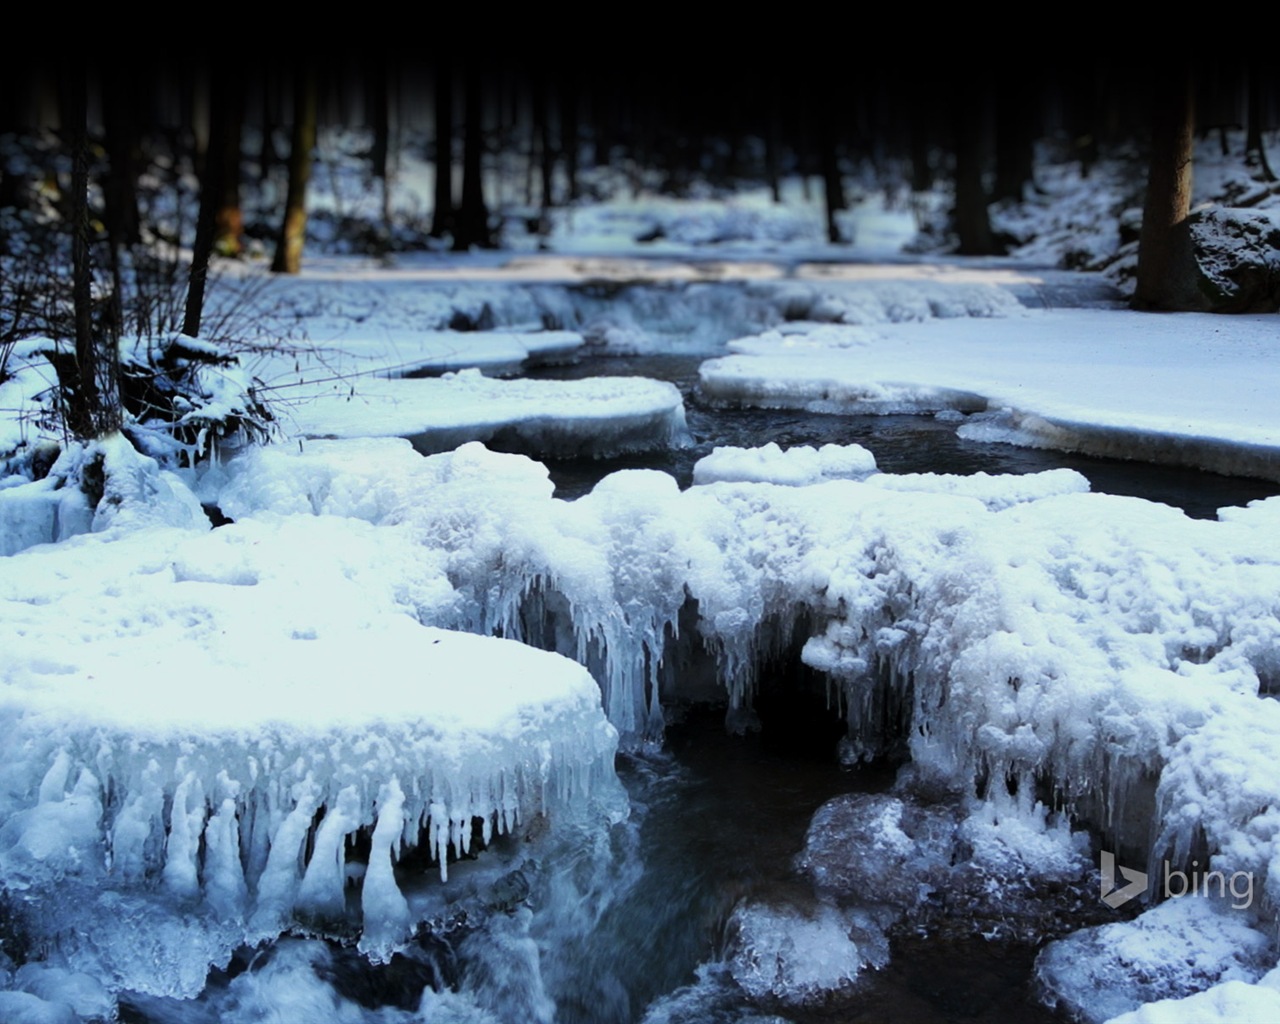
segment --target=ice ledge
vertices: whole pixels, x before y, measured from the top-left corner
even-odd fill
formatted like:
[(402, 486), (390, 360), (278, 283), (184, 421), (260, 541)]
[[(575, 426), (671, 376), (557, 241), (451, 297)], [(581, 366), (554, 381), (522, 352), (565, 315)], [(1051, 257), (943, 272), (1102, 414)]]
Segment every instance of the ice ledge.
[[(508, 641), (422, 626), (406, 614), (377, 607), (355, 614), (358, 603), (377, 604), (372, 595), (328, 593), (341, 606), (301, 631), (281, 595), (282, 586), (263, 565), (224, 564), (204, 573), (197, 566), (223, 538), (172, 532), (145, 537), (149, 561), (132, 541), (90, 536), (7, 559), (0, 586), (14, 607), (13, 629), (0, 670), (0, 887), (22, 895), (28, 923), (47, 939), (77, 927), (77, 909), (65, 894), (82, 883), (102, 890), (146, 892), (254, 941), (295, 924), (360, 932), (362, 949), (386, 957), (414, 927), (395, 872), (402, 852), (421, 846), (447, 879), (448, 863), (537, 815), (605, 824), (625, 814), (625, 800), (612, 769), (618, 735), (602, 714), (598, 687), (585, 669), (565, 658)], [(137, 562), (131, 578), (105, 568), (80, 588), (59, 587), (72, 563)], [(88, 605), (102, 609), (98, 620), (83, 613)], [(74, 644), (65, 634), (77, 622)]]

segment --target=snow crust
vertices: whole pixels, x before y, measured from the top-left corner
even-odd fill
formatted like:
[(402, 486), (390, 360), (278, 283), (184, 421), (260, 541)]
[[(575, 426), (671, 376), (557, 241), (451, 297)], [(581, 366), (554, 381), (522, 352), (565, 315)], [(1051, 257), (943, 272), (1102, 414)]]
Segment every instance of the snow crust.
[[(1274, 965), (1275, 955), (1271, 937), (1253, 927), (1251, 919), (1221, 902), (1197, 895), (1170, 899), (1131, 920), (1082, 930), (1048, 945), (1036, 961), (1037, 980), (1055, 1001), (1079, 1019), (1094, 1024), (1117, 1018), (1128, 1021), (1182, 1020), (1198, 1009), (1205, 1014), (1196, 1020), (1215, 1020), (1215, 1006), (1261, 1004), (1277, 994), (1251, 986)], [(1168, 1018), (1159, 1008), (1206, 989), (1219, 995), (1184, 1004)], [(1133, 1013), (1147, 1003), (1146, 1017)], [(1233, 983), (1238, 987), (1223, 991), (1223, 983)], [(1266, 1019), (1249, 1017), (1226, 1019)]]

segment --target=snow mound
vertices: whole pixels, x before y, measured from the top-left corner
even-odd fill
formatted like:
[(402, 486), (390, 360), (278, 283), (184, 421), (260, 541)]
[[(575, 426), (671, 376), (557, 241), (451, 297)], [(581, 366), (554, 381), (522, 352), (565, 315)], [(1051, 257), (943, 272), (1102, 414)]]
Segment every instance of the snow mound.
[[(362, 949), (385, 958), (415, 925), (395, 874), (401, 854), (420, 845), (447, 879), (449, 863), (537, 815), (619, 815), (625, 804), (611, 767), (618, 736), (601, 714), (599, 692), (587, 672), (563, 658), (506, 641), (425, 627), (406, 611), (448, 599), (448, 587), (429, 559), (415, 581), (396, 569), (408, 555), (397, 534), (345, 520), (307, 516), (235, 525), (201, 535), (162, 529), (114, 538), (95, 534), (25, 552), (0, 564), (0, 592), (9, 610), (5, 662), (0, 668), (0, 714), (8, 740), (0, 757), (0, 878), (24, 903), (24, 920), (75, 960), (131, 956), (126, 942), (88, 950), (76, 914), (106, 915), (113, 894), (153, 897), (208, 919), (212, 935), (234, 923), (227, 945), (273, 935), (293, 921), (359, 931)], [(150, 992), (204, 983), (205, 953), (194, 950), (199, 966), (149, 977), (137, 962), (97, 964), (92, 972)], [(358, 866), (360, 913), (348, 912), (348, 878)], [(83, 886), (97, 886), (94, 900), (76, 899)]]
[(387, 380), (368, 378), (354, 383), (338, 382), (329, 393), (293, 407), (291, 431), (305, 438), (396, 436), (409, 438), (423, 454), (448, 451), (470, 441), (481, 441), (491, 446), (550, 458), (607, 457), (627, 452), (658, 450), (690, 443), (681, 395), (673, 384), (641, 378), (596, 378), (576, 381), (496, 380), (482, 376), (478, 370), (466, 370), (440, 378)]
[(1255, 985), (1233, 980), (1180, 999), (1159, 1000), (1114, 1018), (1107, 1024), (1237, 1024), (1242, 1021), (1267, 1021), (1280, 1019), (1280, 980), (1274, 971)]
[(944, 474), (879, 474), (869, 477), (867, 482), (873, 486), (892, 491), (942, 493), (975, 498), (993, 512), (1029, 501), (1036, 501), (1057, 495), (1088, 492), (1091, 488), (1088, 479), (1074, 470), (1064, 468), (1014, 476), (989, 474), (982, 472), (966, 475)]
[(775, 442), (762, 447), (746, 449), (732, 446), (716, 447), (711, 454), (699, 460), (694, 466), (693, 479), (695, 484), (707, 484), (720, 481), (737, 482), (767, 482), (792, 486), (799, 486), (829, 479), (845, 478), (862, 479), (876, 471), (875, 459), (871, 452), (859, 445), (843, 445), (827, 444), (818, 449), (808, 446), (797, 446), (784, 451)]

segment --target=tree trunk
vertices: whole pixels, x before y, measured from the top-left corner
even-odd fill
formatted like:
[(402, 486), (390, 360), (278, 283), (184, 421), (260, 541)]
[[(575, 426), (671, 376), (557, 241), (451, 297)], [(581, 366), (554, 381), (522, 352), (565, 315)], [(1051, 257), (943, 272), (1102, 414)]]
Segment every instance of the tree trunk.
[(138, 134), (135, 112), (136, 92), (131, 76), (124, 72), (108, 76), (102, 92), (105, 144), (108, 160), (108, 170), (104, 190), (105, 222), (112, 246), (133, 246), (141, 241), (136, 183), (138, 176), (137, 164)]
[(1207, 300), (1198, 287), (1200, 272), (1194, 256), (1188, 218), (1191, 200), (1194, 133), (1194, 101), (1190, 71), (1184, 66), (1154, 82), (1151, 150), (1148, 179), (1139, 244), (1137, 278), (1132, 307), (1145, 310), (1198, 310), (1207, 308)]
[(483, 139), (483, 108), (482, 83), (478, 69), (474, 65), (468, 68), (465, 84), (463, 176), (461, 202), (456, 218), (453, 247), (454, 251), (464, 251), (472, 247), (489, 248), (493, 245), (488, 222), (488, 212), (483, 193), (482, 173)]
[(1269, 164), (1262, 135), (1262, 83), (1256, 59), (1249, 64), (1247, 75), (1247, 129), (1245, 151), (1246, 165), (1257, 170), (1258, 175), (1264, 182), (1276, 182), (1276, 177)]
[(780, 160), (782, 121), (776, 81), (769, 93), (765, 139), (765, 169), (772, 202), (778, 204), (782, 202)]
[(560, 95), (561, 127), (561, 148), (563, 152), (567, 182), (567, 200), (570, 204), (580, 198), (580, 187), (578, 179), (580, 141), (578, 107), (579, 100), (577, 80), (571, 77), (562, 83)]
[(433, 220), (430, 233), (432, 237), (439, 238), (451, 233), (454, 225), (452, 164), (453, 156), (453, 98), (452, 67), (446, 58), (442, 58), (436, 70), (434, 88), (435, 172)]
[(229, 79), (225, 66), (215, 64), (209, 84), (209, 133), (201, 181), (200, 202), (189, 278), (182, 333), (190, 337), (199, 337), (209, 262), (213, 252), (226, 190), (227, 155), (233, 136), (238, 159), (238, 104), (230, 92), (238, 87)]
[(958, 96), (955, 153), (955, 207), (953, 219), (958, 241), (957, 253), (964, 255), (992, 255), (1000, 252), (992, 236), (988, 210), (988, 200), (983, 183), (983, 174), (986, 152), (985, 144), (987, 104), (990, 95), (987, 89), (971, 85)]
[(1017, 90), (1001, 90), (997, 97), (996, 150), (996, 174), (991, 199), (995, 201), (1009, 199), (1019, 203), (1023, 200), (1025, 187), (1034, 182), (1034, 114), (1030, 93)]
[(547, 82), (541, 75), (537, 75), (533, 84), (533, 122), (539, 156), (538, 160), (540, 195), (538, 226), (538, 235), (545, 235), (549, 230), (550, 210), (553, 204), (554, 151), (552, 146)]
[(65, 404), (67, 426), (76, 437), (83, 439), (97, 438), (118, 430), (121, 422), (118, 392), (118, 354), (115, 344), (95, 335), (92, 310), (92, 272), (89, 247), (88, 171), (89, 157), (86, 108), (87, 86), (82, 68), (71, 68), (64, 76), (63, 112), (72, 158), (68, 214), (72, 240), (72, 291), (75, 343), (75, 356), (59, 373)]
[(216, 209), (213, 247), (215, 252), (226, 257), (238, 257), (243, 253), (244, 219), (240, 195), (243, 115), (245, 99), (241, 84), (233, 78), (226, 85), (228, 93), (227, 100), (230, 106), (222, 139), (211, 138), (210, 156), (219, 159), (221, 171), (221, 187)]
[(271, 269), (275, 272), (295, 274), (300, 271), (306, 226), (306, 192), (311, 172), (313, 150), (315, 145), (317, 122), (317, 104), (315, 75), (311, 69), (305, 69), (296, 76), (294, 84), (294, 110), (289, 163), (289, 177), (284, 216)]
[(390, 237), (390, 183), (389, 164), (390, 142), (390, 105), (388, 73), (384, 67), (369, 68), (368, 76), (372, 84), (372, 98), (373, 145), (370, 155), (372, 174), (379, 181), (381, 189), (380, 211), (383, 231)]
[(825, 208), (828, 239), (831, 244), (843, 244), (845, 240), (840, 231), (836, 217), (837, 212), (845, 209), (847, 205), (844, 193), (833, 134), (829, 125), (823, 124), (822, 129), (820, 160), (820, 166), (824, 189)]

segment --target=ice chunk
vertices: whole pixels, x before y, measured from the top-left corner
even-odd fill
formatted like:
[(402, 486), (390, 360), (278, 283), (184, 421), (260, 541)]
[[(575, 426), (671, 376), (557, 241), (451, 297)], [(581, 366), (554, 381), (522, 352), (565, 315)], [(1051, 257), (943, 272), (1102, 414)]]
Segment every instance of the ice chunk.
[(47, 1001), (35, 995), (25, 992), (0, 992), (0, 1018), (8, 1024), (79, 1024), (80, 1019), (74, 1010), (64, 1001)]
[(53, 1003), (66, 1004), (82, 1018), (105, 1021), (115, 1020), (117, 1008), (115, 999), (108, 993), (99, 980), (88, 975), (40, 963), (26, 963), (15, 972), (14, 981), (15, 987)]

